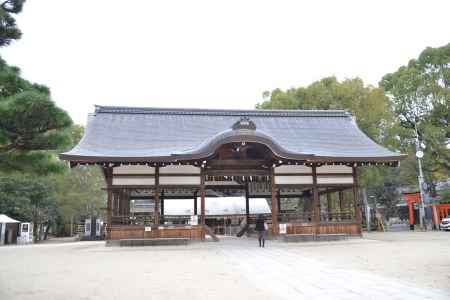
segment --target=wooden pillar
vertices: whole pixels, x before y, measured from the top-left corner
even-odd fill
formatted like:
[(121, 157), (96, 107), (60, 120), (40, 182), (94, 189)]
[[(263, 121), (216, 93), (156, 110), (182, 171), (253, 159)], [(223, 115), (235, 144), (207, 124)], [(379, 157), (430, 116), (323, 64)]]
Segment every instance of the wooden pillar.
[(106, 181), (107, 189), (107, 217), (106, 224), (107, 222), (106, 234), (106, 238), (107, 240), (111, 240), (112, 215), (112, 211), (113, 209), (112, 205), (113, 199), (112, 182), (113, 176), (113, 168), (111, 167), (105, 167), (104, 169), (104, 173)]
[(124, 216), (127, 215), (127, 209), (128, 199), (126, 190), (122, 190), (120, 194), (119, 214), (120, 216)]
[(302, 198), (304, 202), (303, 209), (303, 213), (307, 214), (311, 213), (311, 215), (308, 217), (312, 217), (312, 194), (313, 193), (309, 190), (303, 192)]
[(245, 202), (246, 218), (246, 222), (248, 225), (249, 217), (250, 210), (249, 205), (249, 193), (248, 182), (245, 186)]
[(159, 167), (155, 167), (155, 179), (154, 199), (155, 203), (154, 210), (154, 223), (155, 225), (159, 225), (160, 223), (160, 210), (159, 206), (160, 202), (159, 188)]
[(338, 192), (339, 210), (339, 219), (340, 221), (345, 220), (347, 219), (346, 215), (342, 214), (346, 211), (345, 204), (344, 192), (342, 190)]
[(343, 191), (339, 191), (338, 195), (339, 199), (339, 205), (340, 213), (344, 212), (346, 209), (344, 194), (344, 192)]
[(201, 178), (200, 183), (200, 190), (199, 188), (201, 203), (200, 207), (201, 213), (201, 223), (200, 223), (202, 226), (202, 239), (205, 239), (205, 231), (204, 227), (205, 225), (205, 178), (204, 169), (202, 166), (200, 174)]
[(197, 192), (194, 192), (193, 201), (194, 199), (194, 215), (195, 215), (199, 214), (197, 212)]
[(161, 191), (160, 202), (161, 200), (160, 210), (161, 218), (159, 218), (163, 221), (161, 222), (164, 222), (164, 190)]
[(407, 200), (408, 206), (409, 218), (410, 228), (414, 229), (414, 216), (413, 201), (411, 201)]
[(281, 193), (279, 188), (277, 191), (277, 205), (279, 213), (281, 213), (282, 210), (281, 207), (282, 209), (281, 204)]
[(331, 194), (327, 189), (326, 193), (327, 203), (327, 211), (328, 213), (332, 213), (332, 209), (333, 207)]
[(312, 165), (313, 183), (313, 191), (312, 212), (313, 216), (312, 218), (313, 222), (314, 234), (317, 235), (320, 233), (320, 203), (319, 192), (317, 184), (317, 176), (316, 165)]
[(121, 191), (117, 194), (116, 200), (115, 215), (118, 216), (122, 216), (122, 212), (123, 204), (122, 205), (123, 199), (123, 190), (119, 190)]
[(126, 195), (125, 211), (125, 215), (128, 216), (130, 215), (130, 200), (131, 196), (130, 198), (131, 191), (129, 190), (127, 190)]
[(362, 220), (361, 205), (360, 205), (358, 189), (359, 185), (358, 186), (357, 168), (353, 166), (353, 181), (354, 179), (353, 188), (353, 199), (355, 214), (355, 219), (357, 223), (360, 227), (360, 234), (361, 232)]
[(278, 210), (277, 191), (275, 181), (274, 166), (273, 168), (272, 166), (270, 175), (271, 183), (271, 196), (272, 216), (272, 234), (274, 235), (278, 235), (279, 231), (278, 218)]

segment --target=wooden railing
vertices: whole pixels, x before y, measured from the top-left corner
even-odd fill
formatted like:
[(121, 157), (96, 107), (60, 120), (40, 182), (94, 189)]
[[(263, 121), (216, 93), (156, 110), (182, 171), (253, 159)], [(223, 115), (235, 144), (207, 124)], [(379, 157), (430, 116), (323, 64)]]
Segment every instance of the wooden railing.
[(281, 223), (308, 223), (312, 222), (313, 218), (313, 217), (312, 213), (303, 213), (295, 212), (292, 212), (288, 213), (280, 213), (278, 216), (278, 221)]
[[(147, 226), (155, 224), (153, 215), (117, 215), (112, 217), (112, 225), (140, 225)], [(313, 222), (313, 213), (293, 212), (289, 212), (287, 213), (282, 213), (278, 214), (278, 221), (281, 223), (309, 223)], [(327, 222), (346, 222), (355, 220), (353, 212), (341, 212), (337, 213), (320, 213), (320, 222), (326, 223)], [(183, 215), (166, 215), (160, 217), (161, 223), (162, 224), (186, 225), (190, 223), (191, 216)], [(248, 224), (255, 224), (257, 216), (253, 214), (248, 216)], [(271, 223), (271, 214), (262, 214), (266, 222)], [(245, 217), (245, 215), (241, 215), (239, 216), (226, 216), (227, 219), (237, 218), (241, 219)], [(200, 224), (200, 217), (198, 221)]]
[(354, 220), (354, 213), (350, 212), (340, 212), (338, 213), (322, 213), (320, 216), (320, 221), (323, 222), (345, 222)]
[[(313, 222), (313, 213), (308, 213), (290, 212), (288, 213), (280, 213), (278, 216), (278, 221), (282, 223), (308, 223)], [(345, 222), (354, 220), (354, 214), (351, 212), (342, 212), (338, 213), (320, 213), (320, 222)]]
[(152, 215), (115, 215), (117, 216), (112, 216), (112, 225), (143, 225), (143, 226), (147, 225), (151, 225), (154, 223), (154, 219)]
[[(112, 225), (154, 225), (154, 219), (153, 215), (117, 215), (112, 217)], [(167, 215), (160, 217), (161, 224), (168, 222), (171, 224), (179, 224), (184, 225), (189, 224), (190, 216), (182, 215)]]

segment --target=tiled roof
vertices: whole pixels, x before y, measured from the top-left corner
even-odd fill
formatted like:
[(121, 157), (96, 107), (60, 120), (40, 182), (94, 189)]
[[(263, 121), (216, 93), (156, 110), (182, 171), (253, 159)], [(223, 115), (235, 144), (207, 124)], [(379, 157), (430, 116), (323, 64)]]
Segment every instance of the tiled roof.
[[(235, 110), (145, 108), (97, 106), (94, 114), (90, 114), (84, 137), (72, 151), (60, 155), (61, 159), (82, 162), (128, 161), (132, 162), (171, 161), (181, 158), (200, 157), (221, 143), (241, 141), (265, 143), (277, 156), (288, 159), (305, 159), (345, 161), (396, 161), (402, 158), (400, 154), (392, 152), (377, 144), (370, 139), (359, 129), (350, 113), (338, 110), (323, 111), (317, 110)], [(232, 129), (233, 125), (242, 120), (250, 120), (257, 129)]]
[(253, 110), (236, 110), (214, 109), (197, 109), (175, 108), (157, 108), (135, 107), (107, 106), (98, 106), (97, 104), (95, 112), (98, 113), (132, 114), (154, 114), (177, 115), (197, 115), (220, 116), (234, 116), (241, 117), (239, 116), (280, 117), (317, 117), (321, 116), (325, 117), (329, 116), (334, 117), (347, 117), (351, 115), (349, 112), (341, 110), (265, 110), (261, 109)]

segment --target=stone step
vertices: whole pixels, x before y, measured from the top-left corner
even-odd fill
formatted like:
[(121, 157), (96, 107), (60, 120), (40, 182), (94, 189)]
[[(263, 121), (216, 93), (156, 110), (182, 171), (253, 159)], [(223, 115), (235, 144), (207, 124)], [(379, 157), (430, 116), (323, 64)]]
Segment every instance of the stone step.
[(339, 233), (337, 234), (321, 234), (317, 235), (309, 234), (288, 234), (283, 236), (283, 241), (286, 242), (294, 242), (315, 241), (331, 241), (344, 240), (349, 238), (349, 235), (344, 233)]
[(189, 239), (185, 238), (152, 238), (148, 239), (123, 239), (119, 240), (119, 246), (123, 247), (138, 246), (158, 246), (179, 245), (187, 245), (189, 241)]
[(314, 241), (314, 235), (312, 234), (287, 234), (283, 236), (283, 241), (286, 242), (299, 242), (310, 241)]

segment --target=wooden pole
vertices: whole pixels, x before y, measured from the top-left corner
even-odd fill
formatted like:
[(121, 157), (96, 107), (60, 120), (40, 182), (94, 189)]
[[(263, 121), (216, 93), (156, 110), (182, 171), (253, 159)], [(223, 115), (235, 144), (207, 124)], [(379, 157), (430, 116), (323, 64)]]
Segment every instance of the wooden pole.
[(344, 212), (346, 208), (344, 207), (346, 207), (345, 202), (344, 193), (343, 191), (339, 191), (338, 195), (339, 199), (339, 203), (340, 213)]
[(161, 193), (161, 200), (160, 198), (161, 204), (161, 219), (163, 223), (164, 221), (164, 201), (165, 203), (164, 196), (164, 190), (162, 190)]
[(201, 178), (200, 183), (200, 190), (201, 206), (200, 204), (201, 215), (202, 235), (202, 239), (205, 239), (205, 232), (204, 228), (205, 224), (205, 178), (204, 169), (202, 166), (200, 174)]
[(278, 211), (280, 212), (282, 211), (281, 206), (281, 193), (279, 188), (277, 191), (277, 203)]
[(278, 210), (277, 191), (275, 181), (274, 167), (272, 167), (270, 171), (271, 185), (271, 196), (272, 216), (272, 234), (274, 235), (278, 235), (279, 231), (278, 218)]
[(313, 183), (313, 204), (312, 202), (313, 222), (314, 234), (317, 235), (320, 233), (320, 201), (318, 188), (317, 183), (317, 174), (316, 165), (312, 165)]
[(127, 190), (126, 195), (126, 201), (125, 214), (128, 218), (130, 214), (130, 207), (131, 195), (130, 197), (131, 191), (129, 190)]
[(111, 167), (106, 167), (104, 170), (105, 177), (107, 186), (107, 221), (106, 219), (107, 225), (106, 236), (106, 240), (111, 240), (112, 217), (112, 205), (113, 197), (112, 186), (113, 172), (113, 168)]
[(193, 201), (194, 199), (194, 215), (198, 215), (197, 208), (197, 192), (194, 192)]
[(358, 193), (358, 186), (359, 188), (358, 182), (357, 171), (356, 167), (353, 167), (352, 170), (354, 182), (353, 185), (353, 198), (355, 213), (355, 219), (357, 223), (359, 226), (359, 233), (361, 233), (362, 220), (362, 216), (359, 198)]
[(246, 217), (246, 221), (247, 225), (249, 221), (249, 215), (250, 211), (249, 204), (249, 193), (248, 182), (245, 186), (245, 201)]
[(154, 199), (155, 203), (154, 212), (154, 223), (155, 225), (159, 225), (160, 221), (159, 218), (160, 214), (159, 207), (160, 198), (159, 191), (159, 167), (156, 167), (155, 170), (155, 186)]
[(120, 194), (120, 202), (119, 213), (121, 216), (125, 216), (126, 214), (126, 204), (128, 203), (126, 191), (124, 190), (122, 190)]
[(333, 209), (332, 197), (330, 196), (332, 196), (330, 192), (329, 190), (328, 192), (328, 188), (326, 193), (327, 203), (327, 211), (328, 213), (332, 213)]

